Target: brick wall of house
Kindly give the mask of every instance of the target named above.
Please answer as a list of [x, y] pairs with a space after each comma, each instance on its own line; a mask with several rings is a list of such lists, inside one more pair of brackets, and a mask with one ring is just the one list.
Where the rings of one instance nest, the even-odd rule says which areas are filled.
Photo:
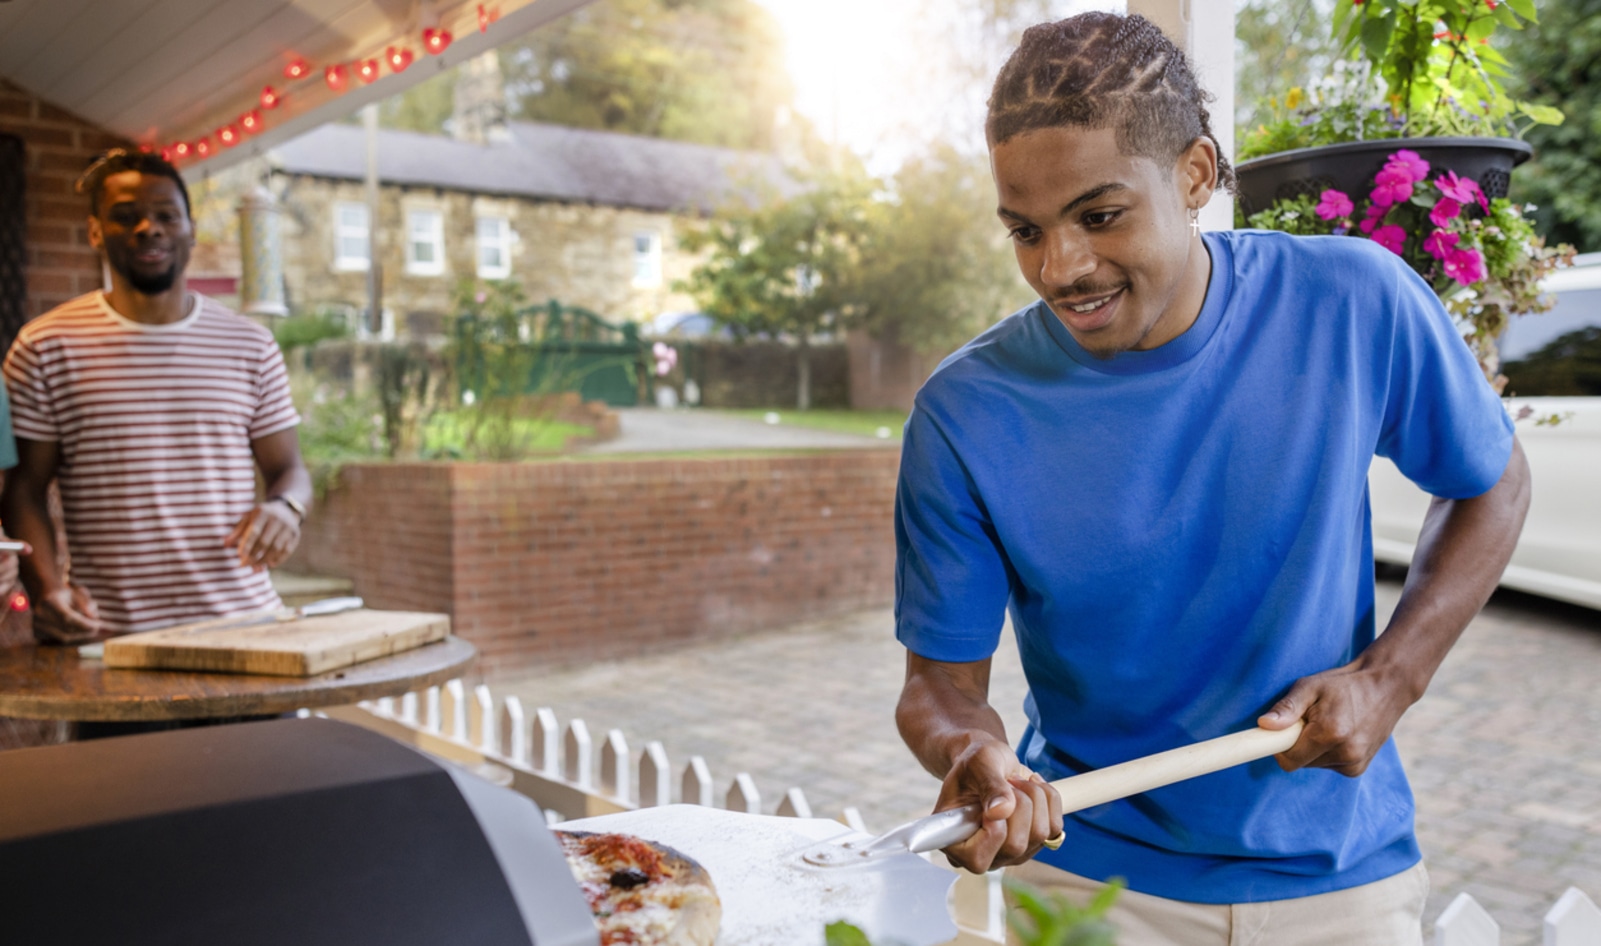
[[377, 607], [448, 609], [456, 630], [481, 650], [479, 670], [492, 679], [557, 664], [612, 658], [888, 604], [893, 593], [892, 509], [898, 453], [888, 450], [773, 457], [491, 464], [381, 465], [349, 467], [308, 524], [301, 550], [289, 566], [352, 578], [358, 593]]
[[129, 143], [0, 78], [0, 133], [18, 136], [24, 143], [26, 158], [25, 186], [27, 258], [26, 276], [29, 318], [36, 316], [76, 296], [99, 287], [102, 281], [97, 253], [88, 245], [86, 229], [87, 206], [84, 198], [73, 192], [74, 181], [98, 152]]

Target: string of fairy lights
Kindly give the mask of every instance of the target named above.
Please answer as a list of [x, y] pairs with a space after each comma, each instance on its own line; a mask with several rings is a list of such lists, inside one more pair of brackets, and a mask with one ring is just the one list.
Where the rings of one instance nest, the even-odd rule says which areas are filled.
[[[400, 74], [413, 64], [416, 54], [404, 39], [387, 46], [380, 54], [317, 65], [297, 56], [283, 67], [283, 83], [265, 85], [258, 98], [258, 105], [239, 115], [235, 120], [193, 140], [183, 140], [160, 145], [149, 143], [140, 144], [140, 150], [149, 153], [159, 152], [162, 158], [174, 163], [204, 159], [222, 149], [235, 147], [249, 136], [259, 133], [267, 127], [267, 115], [283, 106], [288, 99], [305, 94], [319, 81], [335, 94], [343, 94], [355, 83], [370, 84], [382, 77], [386, 68], [392, 74]], [[448, 49], [455, 36], [443, 26], [431, 26], [420, 30], [420, 47], [427, 56], [439, 56]], [[476, 21], [479, 32], [487, 32], [490, 26], [499, 20], [499, 9], [479, 3], [476, 7]]]

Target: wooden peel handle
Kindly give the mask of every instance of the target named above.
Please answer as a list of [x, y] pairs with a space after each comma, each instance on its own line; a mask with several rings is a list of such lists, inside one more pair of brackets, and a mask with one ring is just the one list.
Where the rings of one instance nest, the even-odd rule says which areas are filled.
[[1304, 726], [1301, 720], [1286, 729], [1277, 731], [1256, 728], [1182, 747], [1060, 780], [1050, 783], [1062, 796], [1064, 814], [1077, 811], [1278, 754], [1294, 746]]

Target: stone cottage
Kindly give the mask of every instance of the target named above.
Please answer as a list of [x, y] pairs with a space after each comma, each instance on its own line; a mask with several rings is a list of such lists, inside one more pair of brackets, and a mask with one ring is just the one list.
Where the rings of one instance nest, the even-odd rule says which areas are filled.
[[[611, 320], [649, 321], [665, 313], [692, 311], [695, 303], [672, 288], [697, 262], [677, 246], [683, 228], [725, 201], [747, 197], [783, 176], [774, 156], [621, 134], [526, 122], [474, 126], [457, 120], [454, 138], [388, 130], [376, 131], [379, 195], [376, 225], [385, 335], [427, 335], [440, 332], [462, 281], [517, 279], [533, 303], [553, 299], [592, 310]], [[330, 123], [276, 149], [269, 158], [269, 186], [281, 205], [286, 301], [293, 312], [332, 310], [355, 316], [366, 309], [370, 215], [364, 189], [366, 141], [362, 126]]]

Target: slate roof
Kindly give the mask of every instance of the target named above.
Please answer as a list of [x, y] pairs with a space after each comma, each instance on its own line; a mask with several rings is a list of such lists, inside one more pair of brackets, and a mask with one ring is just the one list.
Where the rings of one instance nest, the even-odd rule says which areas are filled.
[[[780, 162], [772, 155], [607, 132], [528, 122], [509, 122], [510, 141], [479, 145], [447, 137], [392, 130], [378, 131], [379, 177], [385, 183], [662, 211], [693, 210], [707, 212], [733, 197], [754, 194], [764, 180], [783, 189], [784, 176]], [[349, 180], [364, 180], [366, 147], [363, 128], [355, 125], [328, 124], [272, 150], [285, 173]]]

